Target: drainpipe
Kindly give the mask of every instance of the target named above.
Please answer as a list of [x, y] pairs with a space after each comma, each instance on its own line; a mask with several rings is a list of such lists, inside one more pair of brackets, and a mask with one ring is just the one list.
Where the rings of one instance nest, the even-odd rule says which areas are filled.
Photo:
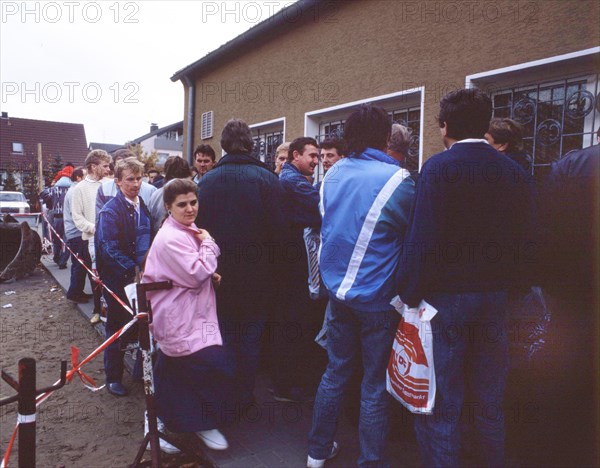
[[182, 78], [183, 83], [188, 89], [188, 108], [187, 115], [186, 138], [186, 158], [191, 167], [193, 164], [193, 141], [195, 106], [195, 84], [186, 74]]

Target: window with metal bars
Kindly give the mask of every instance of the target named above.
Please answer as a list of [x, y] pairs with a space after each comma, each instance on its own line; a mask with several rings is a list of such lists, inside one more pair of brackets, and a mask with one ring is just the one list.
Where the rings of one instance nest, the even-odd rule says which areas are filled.
[[493, 94], [493, 117], [514, 119], [524, 127], [524, 151], [533, 157], [533, 174], [543, 175], [548, 172], [551, 164], [572, 150], [579, 149], [592, 145], [595, 141], [595, 130], [598, 126], [600, 118], [600, 110], [598, 82], [598, 75], [566, 79], [559, 81], [555, 80], [527, 86], [503, 89]]
[[272, 169], [275, 167], [275, 153], [278, 146], [283, 143], [283, 131], [274, 131], [261, 133], [259, 128], [257, 133], [253, 138], [255, 144], [253, 154], [256, 158], [262, 161]]
[[[419, 157], [419, 146], [420, 124], [421, 111], [419, 107], [410, 107], [412, 108], [398, 109], [387, 112], [393, 123], [398, 123], [411, 129], [411, 143], [409, 147], [409, 154], [415, 157]], [[345, 119], [333, 121], [321, 122], [319, 126], [319, 134], [315, 137], [319, 143], [328, 138], [343, 138], [343, 135]]]

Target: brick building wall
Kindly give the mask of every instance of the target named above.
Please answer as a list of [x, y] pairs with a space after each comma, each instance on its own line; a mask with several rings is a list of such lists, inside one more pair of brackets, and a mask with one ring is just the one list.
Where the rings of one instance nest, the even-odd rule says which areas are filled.
[[[285, 117], [285, 139], [289, 140], [305, 134], [306, 113], [422, 86], [422, 158], [442, 149], [436, 120], [439, 99], [449, 91], [465, 86], [465, 78], [469, 75], [600, 46], [599, 22], [600, 8], [598, 2], [583, 0], [553, 0], [474, 2], [370, 0], [364, 1], [337, 2], [332, 10], [317, 12], [304, 22], [290, 20], [279, 27], [272, 39], [246, 52], [235, 54], [219, 65], [194, 75], [196, 86], [193, 144], [210, 143], [220, 155], [219, 136], [224, 124], [230, 117], [239, 117], [252, 124]], [[214, 137], [201, 141], [201, 113], [214, 110]], [[527, 76], [512, 78], [513, 84], [527, 83]], [[186, 89], [186, 115], [188, 102]]]

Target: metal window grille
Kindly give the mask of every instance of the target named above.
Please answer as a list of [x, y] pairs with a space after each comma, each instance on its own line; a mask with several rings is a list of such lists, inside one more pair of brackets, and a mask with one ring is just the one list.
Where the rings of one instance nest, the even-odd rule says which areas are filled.
[[396, 110], [388, 112], [393, 122], [400, 124], [410, 129], [411, 131], [410, 143], [408, 151], [409, 155], [413, 157], [419, 157], [419, 143], [421, 110], [419, 106], [412, 108]]
[[258, 133], [253, 139], [255, 144], [253, 154], [256, 158], [262, 161], [272, 169], [275, 169], [275, 153], [278, 146], [283, 143], [283, 131], [277, 131], [261, 133], [259, 128]]
[[600, 100], [598, 90], [598, 73], [597, 75], [544, 82], [528, 86], [503, 89], [493, 94], [493, 117], [514, 119], [523, 126], [524, 134], [523, 143], [525, 152], [533, 157], [532, 172], [541, 175], [548, 174], [551, 164], [572, 150], [587, 147], [595, 142], [595, 131], [600, 119]]
[[201, 139], [205, 139], [212, 138], [213, 134], [214, 115], [213, 111], [209, 111], [201, 114]]
[[328, 138], [343, 138], [343, 133], [344, 129], [345, 119], [344, 120], [330, 121], [321, 123], [319, 127], [319, 133], [316, 137], [317, 142], [321, 143], [322, 141]]
[[[419, 106], [412, 108], [398, 109], [387, 112], [393, 123], [398, 123], [411, 129], [411, 140], [409, 148], [409, 155], [415, 157], [419, 157], [419, 144], [420, 126], [421, 110]], [[319, 127], [319, 134], [315, 137], [319, 143], [328, 138], [343, 138], [345, 120], [337, 120], [335, 121], [322, 122]]]

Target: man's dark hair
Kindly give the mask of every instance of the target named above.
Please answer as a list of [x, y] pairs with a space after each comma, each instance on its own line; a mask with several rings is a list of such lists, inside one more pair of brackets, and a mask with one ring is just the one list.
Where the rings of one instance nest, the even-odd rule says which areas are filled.
[[391, 129], [391, 120], [388, 114], [383, 108], [369, 104], [363, 104], [359, 108], [352, 112], [345, 122], [344, 129], [344, 138], [348, 146], [348, 152], [358, 155], [364, 151], [368, 147], [380, 150], [385, 150], [386, 148]]
[[156, 173], [158, 176], [159, 172], [157, 169], [153, 168], [152, 168], [148, 170], [148, 174], [155, 173]]
[[194, 158], [200, 153], [207, 155], [211, 158], [213, 162], [215, 161], [216, 157], [214, 149], [209, 145], [207, 144], [200, 144], [202, 145], [198, 145], [194, 151]]
[[178, 156], [170, 156], [166, 161], [164, 166], [165, 176], [165, 180], [168, 181], [172, 179], [183, 179], [191, 177], [191, 172], [189, 164], [182, 158]]
[[246, 122], [240, 119], [230, 119], [225, 125], [221, 134], [221, 139], [220, 144], [224, 151], [229, 154], [234, 153], [251, 153], [254, 146], [254, 142], [252, 137], [252, 133]]
[[74, 164], [70, 162], [67, 162], [64, 167], [66, 168], [67, 167], [74, 167]]
[[74, 182], [78, 181], [77, 180], [77, 178], [83, 178], [84, 176], [84, 169], [82, 166], [78, 166], [80, 167], [75, 168], [71, 176], [71, 180]]
[[447, 137], [457, 140], [462, 140], [468, 138], [483, 138], [488, 129], [490, 120], [492, 116], [492, 103], [490, 98], [479, 89], [476, 88], [472, 89], [461, 89], [447, 94], [440, 102], [440, 112], [438, 116], [438, 121], [440, 128], [444, 127], [445, 122], [447, 125]]
[[317, 142], [314, 138], [308, 137], [300, 137], [293, 140], [290, 144], [288, 151], [288, 157], [287, 161], [292, 163], [293, 159], [293, 152], [296, 151], [302, 154], [306, 145], [312, 145], [318, 148], [319, 146]]
[[508, 144], [505, 153], [510, 154], [515, 154], [521, 152], [523, 149], [523, 128], [519, 123], [511, 119], [505, 118], [495, 118], [490, 121], [487, 133], [491, 135], [495, 144]]
[[115, 164], [120, 160], [132, 157], [136, 158], [135, 154], [132, 150], [128, 149], [119, 149], [113, 153], [113, 161]]
[[320, 149], [329, 149], [336, 148], [338, 155], [343, 156], [347, 155], [347, 145], [344, 139], [337, 138], [327, 138], [321, 142], [319, 146]]

